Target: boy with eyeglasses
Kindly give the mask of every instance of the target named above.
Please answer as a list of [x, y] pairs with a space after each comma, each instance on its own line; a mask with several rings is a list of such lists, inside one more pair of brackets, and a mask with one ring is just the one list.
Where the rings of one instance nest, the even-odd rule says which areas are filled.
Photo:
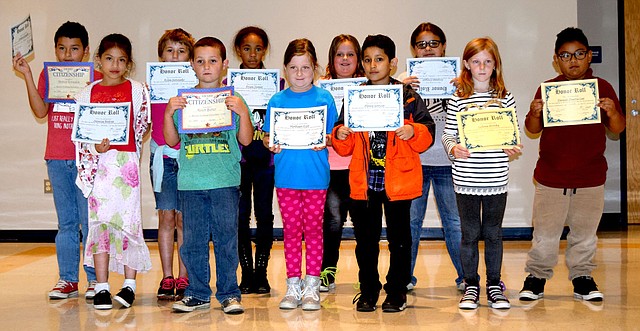
[[532, 223], [534, 227], [532, 245], [528, 255], [525, 271], [529, 273], [519, 294], [520, 301], [534, 301], [543, 297], [545, 281], [553, 276], [553, 268], [558, 262], [559, 241], [565, 224], [569, 226], [570, 231], [567, 237], [566, 262], [574, 289], [574, 297], [579, 300], [592, 301], [602, 301], [603, 297], [591, 275], [596, 266], [594, 260], [597, 244], [596, 232], [604, 208], [604, 184], [606, 180], [607, 163], [604, 154], [606, 146], [606, 129], [616, 134], [625, 129], [625, 118], [614, 89], [607, 81], [594, 76], [590, 65], [592, 57], [587, 38], [580, 29], [571, 27], [563, 30], [556, 37], [554, 61], [562, 74], [548, 81], [553, 82], [588, 79], [597, 79], [600, 99], [597, 106], [601, 109], [601, 123], [564, 126], [544, 127], [542, 116], [543, 102], [539, 87], [524, 122], [529, 133], [540, 134], [539, 156], [534, 173], [536, 188], [533, 205]]

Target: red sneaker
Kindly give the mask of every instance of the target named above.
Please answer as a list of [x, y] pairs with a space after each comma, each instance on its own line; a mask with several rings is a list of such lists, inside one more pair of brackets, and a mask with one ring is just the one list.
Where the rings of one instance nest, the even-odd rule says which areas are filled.
[[50, 299], [64, 299], [78, 296], [78, 282], [68, 282], [64, 280], [59, 280], [52, 290], [50, 291], [48, 295]]
[[162, 279], [158, 290], [157, 295], [158, 300], [172, 300], [174, 299], [174, 295], [175, 281], [173, 277], [169, 276]]
[[188, 278], [184, 277], [178, 277], [180, 278], [176, 279], [175, 286], [176, 289], [175, 294], [175, 300], [179, 301], [180, 299], [181, 301], [184, 296], [185, 291], [188, 286], [189, 286], [189, 282]]

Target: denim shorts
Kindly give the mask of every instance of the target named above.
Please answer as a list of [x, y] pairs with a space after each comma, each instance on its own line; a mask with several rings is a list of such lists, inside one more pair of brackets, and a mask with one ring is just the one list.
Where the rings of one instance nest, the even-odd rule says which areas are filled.
[[[178, 163], [176, 159], [165, 157], [164, 156], [163, 161], [164, 170], [163, 175], [161, 192], [154, 192], [156, 203], [156, 210], [179, 210], [177, 186]], [[155, 155], [151, 154], [150, 165]], [[153, 178], [153, 171], [150, 166], [151, 178]]]

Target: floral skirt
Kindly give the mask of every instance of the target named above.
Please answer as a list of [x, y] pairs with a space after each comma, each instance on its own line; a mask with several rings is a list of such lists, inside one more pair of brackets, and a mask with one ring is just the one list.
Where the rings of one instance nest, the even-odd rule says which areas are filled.
[[125, 265], [139, 272], [146, 272], [152, 267], [148, 248], [143, 237], [141, 210], [139, 172], [139, 160], [136, 152], [122, 152], [111, 150], [100, 155], [93, 189], [88, 198], [89, 206], [89, 221], [84, 263], [89, 266], [94, 266], [93, 255], [106, 252], [109, 256], [109, 270], [123, 274]]

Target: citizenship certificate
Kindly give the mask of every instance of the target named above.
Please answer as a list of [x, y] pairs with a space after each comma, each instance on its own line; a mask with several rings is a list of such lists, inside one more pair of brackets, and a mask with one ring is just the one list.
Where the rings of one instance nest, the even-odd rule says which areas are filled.
[[454, 94], [456, 87], [450, 82], [460, 74], [460, 58], [456, 57], [426, 57], [422, 58], [409, 58], [406, 60], [407, 64], [407, 76], [415, 76], [420, 80], [418, 92], [424, 99], [431, 99], [435, 98], [442, 99], [448, 99]]
[[326, 135], [327, 105], [304, 108], [270, 108], [270, 126], [272, 129], [269, 138], [269, 147], [279, 145], [284, 149], [309, 149], [326, 145]]
[[518, 128], [518, 123], [515, 108], [496, 108], [488, 109], [465, 111], [456, 113], [460, 141], [470, 152], [497, 149], [508, 149], [512, 148], [520, 143], [520, 136]]
[[149, 88], [151, 103], [166, 103], [170, 98], [178, 95], [178, 90], [192, 88], [198, 84], [197, 78], [189, 62], [147, 62], [146, 71], [147, 84]]
[[74, 98], [75, 94], [92, 82], [94, 78], [94, 64], [91, 62], [45, 62], [44, 65], [46, 87], [45, 88], [45, 102], [50, 103], [75, 103]]
[[544, 83], [541, 84], [542, 99], [544, 103], [542, 110], [544, 127], [562, 126], [588, 124], [601, 123], [601, 116], [600, 109], [597, 105], [599, 101], [599, 96], [597, 79], [588, 79], [586, 80], [578, 80]]
[[186, 98], [187, 105], [180, 111], [178, 129], [178, 133], [201, 133], [216, 132], [235, 129], [235, 113], [228, 109], [225, 104], [225, 98], [234, 94], [233, 87], [223, 87], [225, 88], [205, 89], [182, 89], [178, 91], [179, 95]]
[[25, 19], [16, 25], [11, 27], [11, 37], [12, 53], [12, 57], [19, 53], [25, 58], [33, 53], [34, 49], [33, 42], [33, 35], [32, 30], [31, 19], [30, 15]]
[[131, 103], [126, 102], [122, 103], [79, 103], [75, 105], [76, 111], [71, 139], [73, 141], [89, 143], [99, 143], [105, 138], [109, 139], [111, 145], [124, 145], [128, 143], [129, 139], [129, 123], [131, 114], [130, 109]]
[[355, 131], [394, 131], [404, 125], [404, 116], [402, 83], [392, 85], [345, 86], [344, 90], [344, 125]]
[[250, 108], [259, 108], [266, 109], [269, 99], [280, 90], [280, 71], [276, 69], [228, 69], [227, 80], [227, 85], [233, 86], [235, 91], [242, 95]]
[[340, 112], [342, 108], [344, 95], [344, 86], [356, 86], [361, 84], [367, 81], [367, 77], [360, 77], [358, 78], [337, 79], [323, 80], [318, 80], [317, 85], [321, 88], [326, 90], [331, 93], [334, 99], [336, 105], [336, 109]]

